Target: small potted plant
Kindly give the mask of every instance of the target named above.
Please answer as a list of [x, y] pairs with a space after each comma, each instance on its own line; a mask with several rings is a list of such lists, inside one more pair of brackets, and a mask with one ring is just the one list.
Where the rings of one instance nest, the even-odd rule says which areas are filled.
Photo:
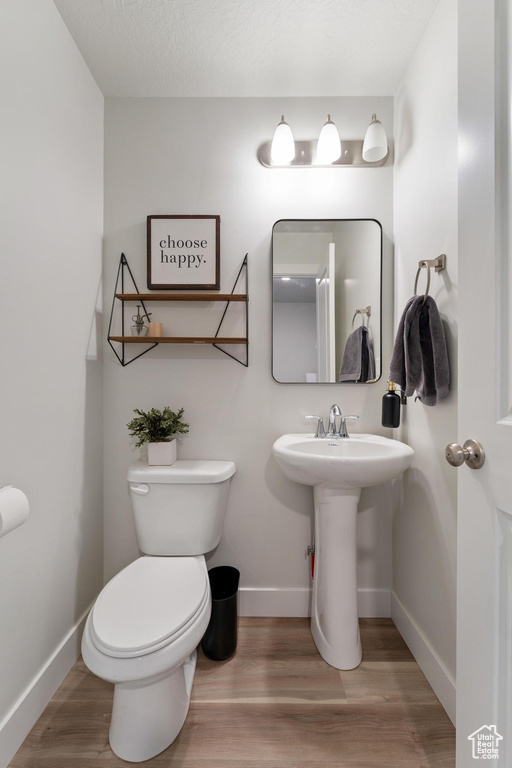
[[176, 442], [176, 435], [189, 433], [189, 425], [181, 420], [184, 413], [183, 407], [176, 414], [168, 407], [164, 407], [163, 412], [154, 408], [147, 412], [134, 408], [134, 412], [139, 415], [127, 424], [130, 436], [137, 438], [136, 447], [140, 447], [147, 443], [148, 447], [148, 465], [172, 465], [177, 459]]

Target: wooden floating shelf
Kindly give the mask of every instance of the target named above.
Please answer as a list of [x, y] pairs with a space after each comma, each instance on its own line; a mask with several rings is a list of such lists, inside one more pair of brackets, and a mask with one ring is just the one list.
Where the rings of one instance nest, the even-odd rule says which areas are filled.
[[152, 294], [124, 293], [115, 294], [118, 299], [122, 301], [194, 301], [214, 302], [218, 301], [225, 302], [231, 301], [240, 302], [247, 302], [247, 294], [217, 294], [213, 295], [199, 294], [170, 294], [154, 293]]
[[248, 338], [222, 337], [151, 337], [147, 336], [143, 337], [123, 336], [109, 336], [108, 340], [124, 343], [153, 344], [157, 343], [172, 344], [238, 344], [248, 344]]

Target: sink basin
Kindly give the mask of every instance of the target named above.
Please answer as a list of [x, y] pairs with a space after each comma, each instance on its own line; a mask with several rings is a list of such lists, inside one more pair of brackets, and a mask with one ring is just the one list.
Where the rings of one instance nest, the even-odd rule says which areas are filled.
[[293, 481], [313, 486], [315, 522], [315, 571], [313, 585], [311, 628], [314, 641], [322, 657], [333, 667], [344, 670], [355, 668], [361, 662], [362, 652], [358, 621], [357, 560], [356, 534], [358, 505], [362, 487], [379, 485], [399, 476], [411, 463], [414, 455], [413, 449], [401, 442], [370, 434], [357, 434], [338, 439], [319, 438], [306, 434], [287, 434], [279, 438], [273, 445], [273, 453], [284, 474]]
[[372, 434], [357, 434], [341, 439], [318, 438], [305, 434], [285, 434], [274, 443], [273, 449], [274, 455], [284, 474], [290, 479], [303, 484], [338, 489], [354, 489], [382, 484], [400, 475], [411, 463], [414, 453], [413, 449], [401, 442]]

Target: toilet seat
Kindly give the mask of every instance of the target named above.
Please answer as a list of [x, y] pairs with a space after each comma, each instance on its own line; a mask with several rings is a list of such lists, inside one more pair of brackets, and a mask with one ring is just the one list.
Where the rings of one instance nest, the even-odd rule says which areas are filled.
[[209, 584], [203, 557], [152, 557], [148, 556], [140, 558], [128, 566], [109, 582], [99, 596], [91, 612], [90, 633], [91, 639], [96, 648], [108, 656], [119, 658], [128, 658], [147, 655], [173, 642], [186, 632], [202, 612], [209, 597]]

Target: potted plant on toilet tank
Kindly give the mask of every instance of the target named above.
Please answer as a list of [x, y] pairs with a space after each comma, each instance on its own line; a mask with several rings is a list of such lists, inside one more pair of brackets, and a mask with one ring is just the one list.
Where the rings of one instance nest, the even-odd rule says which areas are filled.
[[176, 435], [181, 434], [188, 434], [190, 425], [181, 420], [185, 409], [174, 412], [168, 407], [164, 407], [163, 411], [153, 408], [147, 412], [137, 409], [133, 410], [138, 415], [127, 424], [130, 436], [136, 438], [136, 448], [148, 444], [148, 465], [172, 465], [177, 459], [176, 442]]

